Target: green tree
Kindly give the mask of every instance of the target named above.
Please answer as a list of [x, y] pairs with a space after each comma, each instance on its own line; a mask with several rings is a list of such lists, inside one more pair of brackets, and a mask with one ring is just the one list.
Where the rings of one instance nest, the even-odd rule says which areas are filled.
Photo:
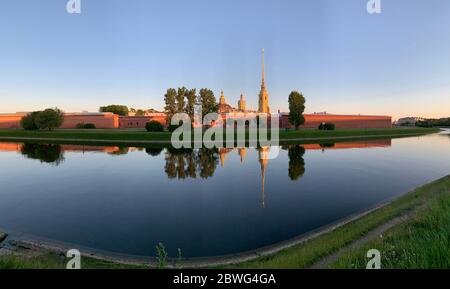
[[99, 111], [102, 112], [110, 112], [119, 115], [124, 116], [128, 115], [128, 113], [129, 111], [127, 106], [123, 105], [109, 105], [107, 106], [103, 106], [99, 108]]
[[35, 120], [37, 116], [40, 112], [38, 111], [33, 112], [29, 113], [21, 119], [21, 127], [26, 130], [38, 130], [38, 128], [35, 122]]
[[56, 128], [58, 128], [62, 125], [64, 118], [63, 112], [57, 108], [53, 108], [55, 109], [47, 109], [41, 112], [40, 112], [36, 115], [35, 122], [36, 126], [40, 129], [45, 129], [52, 130]]
[[192, 121], [194, 117], [195, 104], [196, 106], [197, 102], [197, 100], [196, 89], [192, 89], [187, 91], [186, 92], [186, 100], [187, 98], [186, 108], [185, 112], [188, 114]]
[[165, 106], [166, 119], [168, 124], [170, 125], [170, 121], [173, 115], [177, 112], [176, 99], [177, 93], [175, 89], [173, 88], [169, 88], [164, 96]]
[[145, 127], [148, 132], [163, 132], [164, 130], [164, 126], [159, 122], [154, 120], [147, 123], [146, 123]]
[[289, 96], [289, 120], [292, 125], [294, 125], [296, 130], [297, 130], [300, 125], [304, 124], [305, 120], [303, 113], [305, 109], [305, 100], [304, 96], [300, 93], [296, 91], [292, 91]]
[[218, 108], [218, 104], [212, 90], [206, 88], [202, 88], [199, 92], [199, 97], [198, 104], [199, 102], [202, 106], [202, 111], [203, 115], [208, 115], [206, 114], [217, 112]]
[[188, 91], [186, 87], [179, 87], [177, 91], [176, 100], [176, 106], [177, 110], [176, 111], [177, 113], [181, 113], [185, 112], [186, 108], [185, 95], [186, 97], [187, 91]]
[[135, 114], [137, 116], [144, 116], [145, 115], [145, 111], [141, 109], [138, 109]]

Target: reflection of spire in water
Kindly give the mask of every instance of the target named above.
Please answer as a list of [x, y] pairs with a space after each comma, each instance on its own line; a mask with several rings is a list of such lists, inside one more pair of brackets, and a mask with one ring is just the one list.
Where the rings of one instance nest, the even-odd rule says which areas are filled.
[[246, 155], [246, 148], [240, 148], [239, 147], [238, 152], [240, 156], [241, 163], [243, 163]]
[[219, 151], [221, 166], [222, 167], [224, 167], [227, 156], [227, 154], [233, 149], [224, 148], [220, 148]]
[[265, 208], [265, 180], [266, 170], [268, 162], [268, 157], [269, 149], [268, 147], [264, 147], [259, 149], [259, 160], [261, 167], [261, 182], [262, 186], [261, 201], [262, 207]]

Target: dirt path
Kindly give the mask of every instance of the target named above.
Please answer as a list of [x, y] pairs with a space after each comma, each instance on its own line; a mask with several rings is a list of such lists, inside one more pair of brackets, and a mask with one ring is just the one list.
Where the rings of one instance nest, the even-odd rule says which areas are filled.
[[348, 245], [340, 249], [336, 252], [323, 258], [307, 269], [325, 269], [331, 264], [350, 251], [357, 248], [362, 246], [370, 241], [374, 240], [382, 235], [387, 231], [392, 228], [410, 219], [420, 208], [416, 208], [410, 212], [395, 218], [375, 228], [370, 231], [365, 235], [359, 239], [352, 242]]

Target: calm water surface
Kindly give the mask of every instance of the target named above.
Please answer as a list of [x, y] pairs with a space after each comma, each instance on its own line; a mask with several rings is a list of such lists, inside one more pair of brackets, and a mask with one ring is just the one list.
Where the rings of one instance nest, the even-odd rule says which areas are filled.
[[155, 255], [155, 245], [163, 241], [170, 256], [177, 256], [177, 249], [181, 248], [183, 257], [219, 256], [251, 250], [292, 238], [370, 208], [405, 193], [418, 186], [449, 174], [450, 170], [450, 138], [447, 133], [418, 137], [317, 145], [302, 145], [282, 147], [278, 158], [270, 160], [261, 160], [261, 156], [268, 152], [264, 149], [203, 150], [176, 151], [169, 149], [114, 147], [94, 147], [70, 145], [44, 145], [13, 143], [0, 143], [0, 229], [118, 253], [148, 256]]

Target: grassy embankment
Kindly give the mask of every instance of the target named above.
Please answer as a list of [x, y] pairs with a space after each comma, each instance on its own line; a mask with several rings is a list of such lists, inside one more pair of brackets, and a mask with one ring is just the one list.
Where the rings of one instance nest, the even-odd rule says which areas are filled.
[[[138, 144], [165, 143], [170, 143], [171, 137], [170, 132], [152, 133], [141, 130], [66, 130], [44, 131], [28, 131], [22, 130], [0, 129], [0, 139], [5, 141], [12, 140], [22, 141], [27, 140], [33, 141], [66, 142], [100, 143], [107, 143], [111, 144], [120, 143], [134, 143]], [[356, 139], [388, 137], [398, 137], [434, 133], [440, 130], [436, 128], [394, 128], [390, 129], [342, 129], [331, 131], [308, 130], [290, 131], [280, 131], [280, 141], [291, 142], [300, 142], [305, 141], [310, 142], [316, 140], [320, 141], [346, 139]]]
[[339, 250], [352, 242], [362, 237], [371, 230], [397, 217], [416, 210], [406, 222], [395, 226], [386, 232], [385, 236], [342, 255], [331, 267], [336, 268], [365, 268], [368, 261], [366, 254], [369, 249], [378, 249], [382, 255], [382, 268], [450, 268], [450, 248], [449, 243], [450, 233], [450, 175], [439, 180], [421, 187], [385, 206], [357, 220], [303, 244], [289, 248], [271, 256], [261, 258], [234, 266], [232, 268], [308, 268], [323, 258]]
[[330, 268], [350, 268], [365, 269], [367, 260], [364, 257], [370, 249], [375, 248], [381, 252], [381, 266], [385, 269], [450, 269], [450, 194], [448, 190], [446, 194], [439, 197], [427, 204], [427, 209], [422, 211], [412, 220], [406, 223], [393, 228], [378, 238], [358, 248], [351, 250], [328, 267]]
[[[343, 248], [367, 234], [371, 230], [397, 217], [409, 214], [408, 220], [389, 229], [383, 236], [352, 250], [344, 254], [335, 263], [331, 264], [331, 268], [365, 268], [367, 261], [365, 255], [368, 249], [378, 249], [382, 254], [382, 268], [450, 268], [450, 175], [417, 189], [409, 193], [387, 205], [361, 218], [299, 245], [291, 247], [273, 255], [260, 258], [225, 268], [307, 268], [323, 258]], [[55, 254], [49, 254], [44, 256], [31, 258], [9, 257], [0, 257], [0, 268], [64, 268], [65, 258]], [[82, 268], [139, 268], [130, 266], [98, 261], [84, 258]]]

